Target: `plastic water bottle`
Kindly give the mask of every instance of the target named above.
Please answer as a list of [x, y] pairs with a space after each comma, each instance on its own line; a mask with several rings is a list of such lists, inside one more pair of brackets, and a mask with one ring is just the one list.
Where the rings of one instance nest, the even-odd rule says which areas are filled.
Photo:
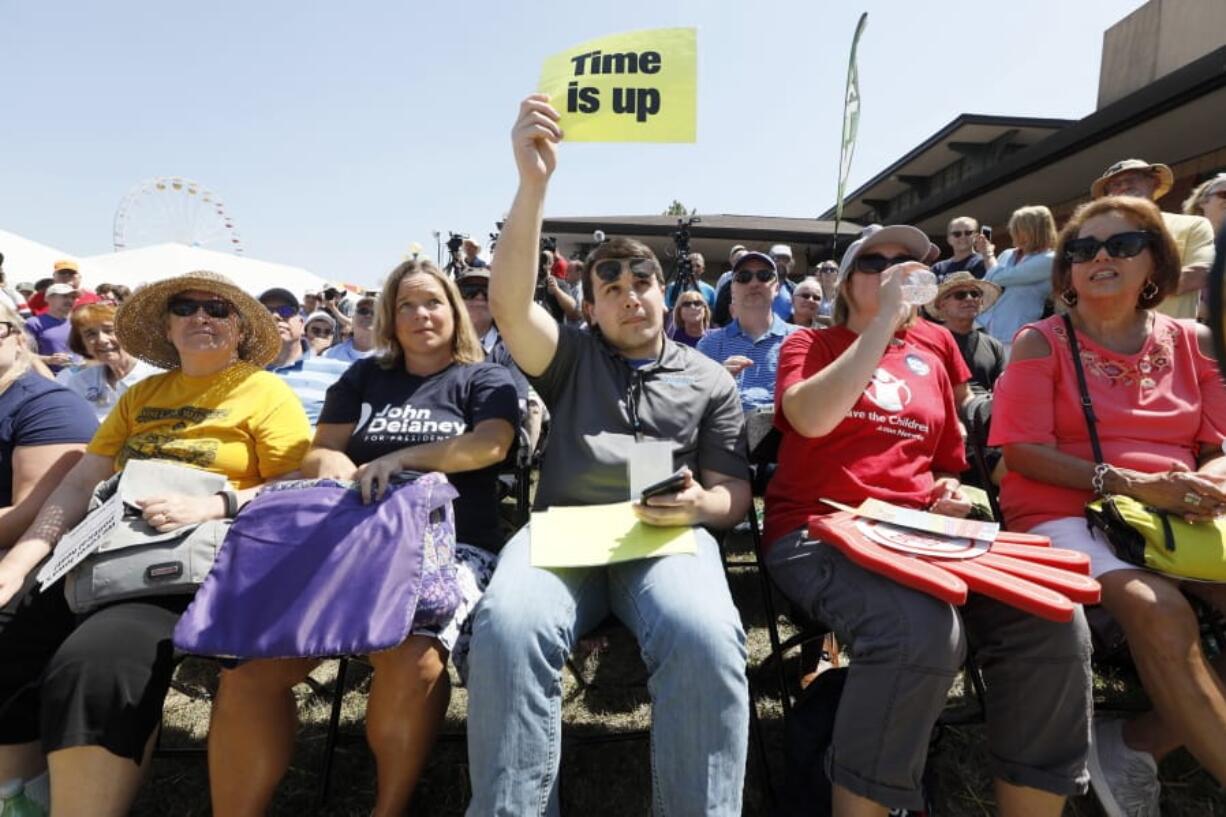
[[18, 778], [7, 781], [0, 785], [0, 803], [3, 807], [0, 811], [0, 817], [47, 817], [46, 812], [36, 803], [26, 796], [22, 779]]
[[936, 297], [938, 290], [937, 280], [934, 274], [928, 270], [911, 270], [904, 275], [901, 285], [901, 292], [903, 300], [907, 303], [914, 306], [921, 306], [930, 302]]

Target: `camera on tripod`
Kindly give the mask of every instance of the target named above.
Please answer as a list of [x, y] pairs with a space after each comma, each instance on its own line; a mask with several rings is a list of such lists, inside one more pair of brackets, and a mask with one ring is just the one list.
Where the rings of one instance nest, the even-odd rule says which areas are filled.
[[455, 281], [462, 276], [467, 265], [461, 254], [463, 243], [470, 237], [466, 234], [448, 231], [449, 237], [446, 246], [451, 257], [443, 271]]
[[701, 222], [701, 217], [692, 216], [686, 219], [679, 218], [677, 222], [677, 229], [671, 233], [675, 247], [676, 259], [669, 277], [669, 290], [675, 292], [674, 298], [682, 292], [699, 289], [694, 273], [691, 258], [690, 242], [691, 236], [690, 228], [695, 224]]

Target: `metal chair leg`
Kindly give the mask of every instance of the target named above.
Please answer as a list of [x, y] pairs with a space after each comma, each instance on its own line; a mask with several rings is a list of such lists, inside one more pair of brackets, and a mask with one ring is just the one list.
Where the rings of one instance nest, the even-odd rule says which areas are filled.
[[339, 724], [349, 662], [349, 658], [340, 658], [333, 688], [333, 699], [320, 773], [320, 787], [317, 799], [317, 806], [321, 807], [325, 805], [330, 793], [331, 774], [339, 730]]

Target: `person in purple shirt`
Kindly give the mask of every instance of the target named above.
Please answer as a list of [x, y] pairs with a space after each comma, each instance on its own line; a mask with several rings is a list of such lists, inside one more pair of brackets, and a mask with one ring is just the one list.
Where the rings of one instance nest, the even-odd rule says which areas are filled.
[[29, 320], [26, 325], [27, 331], [35, 342], [40, 359], [55, 372], [59, 372], [73, 363], [75, 357], [69, 346], [69, 337], [71, 333], [70, 316], [79, 292], [70, 284], [56, 283], [47, 288], [45, 295], [48, 310]]
[[673, 309], [672, 325], [667, 336], [675, 342], [695, 347], [709, 330], [711, 319], [711, 309], [702, 293], [696, 290], [687, 290], [680, 295]]

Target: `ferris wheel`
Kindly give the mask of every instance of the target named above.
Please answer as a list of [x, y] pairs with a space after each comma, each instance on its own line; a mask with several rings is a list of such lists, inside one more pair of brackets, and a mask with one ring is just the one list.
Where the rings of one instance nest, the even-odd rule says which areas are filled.
[[137, 184], [120, 201], [114, 217], [113, 244], [116, 251], [169, 242], [174, 242], [213, 250], [242, 254], [243, 246], [235, 225], [219, 195], [197, 182], [179, 177], [156, 177]]

